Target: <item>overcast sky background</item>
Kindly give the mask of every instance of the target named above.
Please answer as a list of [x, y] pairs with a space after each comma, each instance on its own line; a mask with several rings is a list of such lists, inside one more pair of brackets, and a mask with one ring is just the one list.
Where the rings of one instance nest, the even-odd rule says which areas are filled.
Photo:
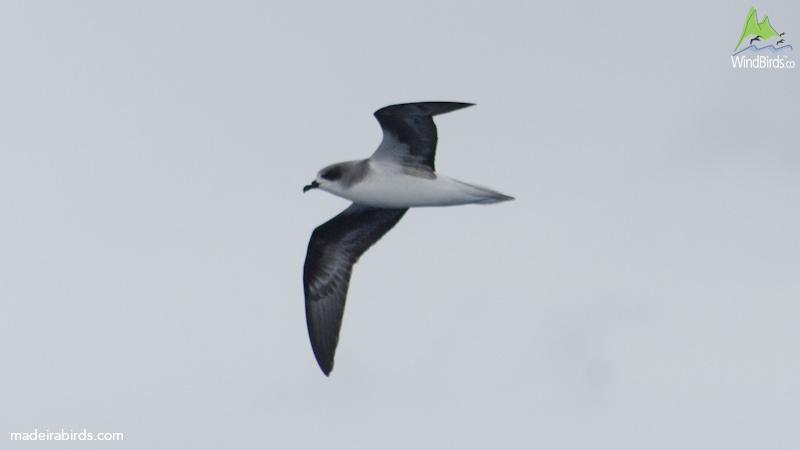
[[[800, 178], [800, 70], [733, 70], [730, 60], [751, 2], [672, 2], [292, 2], [3, 2], [0, 8], [0, 427], [2, 448], [324, 448], [775, 449], [800, 447]], [[495, 205], [413, 210], [355, 266], [334, 372], [327, 379], [317, 367], [308, 341], [303, 304], [302, 267], [310, 232], [349, 204], [322, 191], [302, 194], [301, 190], [325, 164], [370, 156], [382, 137], [372, 112], [388, 104], [428, 100], [465, 101], [478, 106], [440, 116], [437, 167], [442, 173], [516, 196], [516, 201]], [[785, 0], [754, 4], [795, 49], [788, 57], [800, 62], [800, 2]], [[124, 443], [8, 443], [9, 433], [63, 430], [124, 433]]]

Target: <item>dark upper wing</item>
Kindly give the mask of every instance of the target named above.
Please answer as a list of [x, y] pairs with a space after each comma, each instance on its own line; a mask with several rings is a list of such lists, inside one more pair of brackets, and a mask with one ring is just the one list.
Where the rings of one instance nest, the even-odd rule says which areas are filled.
[[444, 102], [422, 102], [387, 106], [373, 113], [383, 129], [383, 140], [373, 155], [372, 159], [391, 159], [405, 165], [412, 165], [426, 170], [435, 171], [434, 163], [437, 140], [437, 131], [432, 117], [436, 115], [467, 107], [473, 105], [468, 103]]
[[355, 203], [341, 213], [314, 230], [309, 243], [304, 268], [304, 285], [307, 325], [312, 347], [319, 366], [327, 376], [332, 369], [345, 305], [346, 296], [353, 265], [357, 262], [360, 256], [394, 226], [402, 217], [408, 209], [386, 209], [363, 206]]

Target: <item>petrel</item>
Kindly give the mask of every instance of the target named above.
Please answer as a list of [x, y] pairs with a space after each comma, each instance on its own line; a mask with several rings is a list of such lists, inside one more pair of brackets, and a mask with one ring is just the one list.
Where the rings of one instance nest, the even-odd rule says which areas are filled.
[[512, 200], [513, 198], [488, 188], [455, 180], [436, 172], [434, 163], [437, 140], [437, 130], [432, 117], [473, 105], [468, 103], [444, 102], [423, 102], [387, 106], [373, 113], [383, 130], [383, 139], [375, 152], [368, 159], [332, 164], [320, 170], [315, 180], [303, 188], [303, 192], [317, 188], [354, 202], [348, 208], [313, 231], [309, 242], [303, 276], [307, 324], [312, 348], [317, 361], [324, 374], [328, 376], [332, 370], [345, 306], [346, 297], [353, 266], [361, 255], [396, 225], [410, 207], [488, 204]]

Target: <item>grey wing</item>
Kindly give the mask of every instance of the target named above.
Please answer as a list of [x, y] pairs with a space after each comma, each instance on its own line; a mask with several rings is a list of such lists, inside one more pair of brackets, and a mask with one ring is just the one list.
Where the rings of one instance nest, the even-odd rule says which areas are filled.
[[469, 103], [445, 102], [423, 102], [388, 106], [378, 110], [374, 114], [383, 131], [383, 140], [371, 158], [376, 159], [390, 159], [404, 165], [412, 166], [429, 171], [435, 171], [434, 163], [437, 140], [437, 130], [432, 117], [437, 115], [474, 105]]
[[327, 377], [333, 367], [334, 356], [339, 336], [348, 288], [353, 266], [362, 254], [391, 229], [402, 217], [408, 209], [388, 209], [368, 207], [354, 203], [341, 213], [314, 230], [310, 239], [304, 267], [304, 287], [307, 325], [313, 352], [320, 367]]

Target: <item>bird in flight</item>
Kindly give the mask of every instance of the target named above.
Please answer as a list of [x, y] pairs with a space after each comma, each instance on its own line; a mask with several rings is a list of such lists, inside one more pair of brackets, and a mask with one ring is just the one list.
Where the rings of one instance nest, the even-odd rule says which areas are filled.
[[755, 37], [750, 40], [750, 44], [753, 44], [754, 41], [760, 41], [761, 37], [759, 36], [757, 36]]
[[442, 102], [423, 102], [387, 106], [374, 113], [383, 131], [383, 139], [375, 152], [367, 159], [333, 164], [321, 169], [314, 180], [303, 188], [303, 192], [320, 189], [353, 202], [348, 208], [313, 231], [308, 246], [303, 275], [307, 326], [314, 355], [323, 373], [329, 375], [333, 367], [352, 268], [360, 256], [396, 225], [410, 207], [445, 206], [468, 204], [489, 204], [512, 200], [514, 198], [488, 188], [455, 180], [436, 172], [434, 163], [437, 140], [437, 130], [432, 117], [473, 105], [468, 103]]

